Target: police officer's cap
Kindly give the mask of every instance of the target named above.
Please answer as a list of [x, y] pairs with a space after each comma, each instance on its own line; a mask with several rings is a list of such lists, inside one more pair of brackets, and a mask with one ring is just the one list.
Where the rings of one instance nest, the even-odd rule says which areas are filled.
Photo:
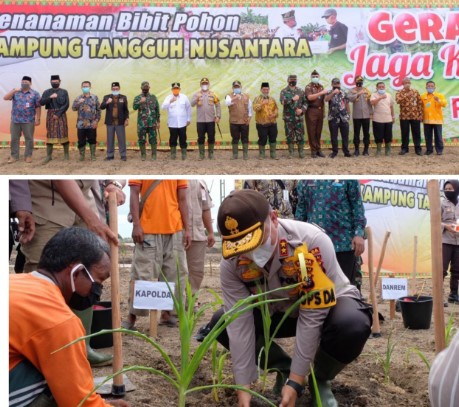
[[209, 79], [205, 77], [200, 80], [200, 84], [206, 83], [209, 84]]
[[268, 202], [264, 196], [260, 192], [252, 190], [239, 190], [233, 192], [225, 198], [219, 208], [217, 220], [222, 239], [222, 254], [225, 259], [251, 251], [260, 246], [263, 240], [264, 226], [264, 222], [268, 216], [270, 207]]
[[235, 80], [234, 82], [233, 80], [232, 87], [239, 86], [239, 87], [241, 86], [241, 82], [239, 80]]
[[171, 88], [180, 88], [180, 84], [179, 82], [175, 82], [171, 84]]
[[337, 14], [336, 10], [334, 9], [327, 9], [324, 13], [322, 17], [323, 18], [327, 18], [333, 15], [336, 16]]
[[289, 21], [287, 20], [295, 19], [295, 10], [292, 10], [288, 12], [282, 14], [283, 21]]

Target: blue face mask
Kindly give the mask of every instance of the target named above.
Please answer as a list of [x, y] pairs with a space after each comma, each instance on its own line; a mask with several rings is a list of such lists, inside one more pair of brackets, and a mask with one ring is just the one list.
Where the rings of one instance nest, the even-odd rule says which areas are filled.
[[378, 89], [378, 93], [382, 95], [385, 94], [385, 89]]
[[82, 89], [83, 93], [87, 94], [88, 93], [90, 92], [90, 87], [83, 87]]
[[117, 96], [120, 94], [120, 91], [112, 91], [112, 95]]
[[241, 89], [239, 88], [234, 88], [233, 92], [235, 93], [233, 94], [241, 94]]
[[436, 88], [426, 88], [428, 93], [430, 94], [434, 93], [435, 89]]

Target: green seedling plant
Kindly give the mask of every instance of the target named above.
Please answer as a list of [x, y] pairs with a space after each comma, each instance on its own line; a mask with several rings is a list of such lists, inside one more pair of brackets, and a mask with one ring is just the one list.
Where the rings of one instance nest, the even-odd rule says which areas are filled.
[[217, 340], [212, 345], [212, 378], [214, 386], [215, 386], [212, 390], [212, 394], [216, 403], [220, 402], [219, 389], [218, 385], [224, 384], [224, 369], [225, 363], [229, 355], [229, 351], [225, 350], [219, 350]]
[[447, 324], [445, 328], [445, 340], [446, 346], [450, 346], [449, 345], [458, 328], [455, 325], [455, 321], [454, 316], [452, 311], [449, 316]]
[[379, 355], [377, 355], [378, 362], [380, 363], [383, 369], [384, 377], [384, 381], [387, 383], [391, 382], [390, 381], [390, 372], [392, 360], [393, 353], [396, 345], [393, 341], [392, 339], [393, 331], [391, 331], [387, 339], [386, 347], [386, 351], [384, 355], [383, 356]]
[[[80, 402], [79, 407], [83, 405], [89, 396], [105, 383], [117, 375], [126, 373], [130, 371], [146, 371], [163, 378], [175, 388], [178, 396], [177, 407], [185, 407], [188, 394], [199, 391], [210, 391], [214, 388], [223, 388], [244, 391], [262, 400], [270, 406], [275, 407], [273, 403], [260, 394], [243, 386], [220, 383], [191, 387], [191, 382], [203, 359], [224, 329], [242, 314], [248, 312], [265, 303], [272, 303], [282, 301], [284, 299], [266, 299], [263, 295], [293, 288], [296, 286], [283, 287], [272, 290], [268, 293], [254, 295], [240, 300], [229, 310], [224, 314], [204, 339], [192, 353], [190, 344], [193, 337], [193, 332], [199, 319], [212, 304], [206, 304], [195, 312], [194, 307], [197, 300], [197, 294], [193, 295], [188, 281], [185, 289], [188, 300], [188, 307], [181, 295], [175, 296], [168, 283], [167, 284], [172, 295], [174, 306], [178, 316], [181, 347], [180, 354], [180, 364], [176, 365], [167, 352], [157, 341], [139, 332], [122, 328], [106, 330], [79, 338], [53, 352], [57, 352], [87, 338], [104, 334], [118, 332], [135, 336], [145, 341], [157, 350], [172, 372], [168, 374], [155, 368], [141, 365], [128, 366], [109, 376]], [[180, 293], [180, 281], [177, 288]]]

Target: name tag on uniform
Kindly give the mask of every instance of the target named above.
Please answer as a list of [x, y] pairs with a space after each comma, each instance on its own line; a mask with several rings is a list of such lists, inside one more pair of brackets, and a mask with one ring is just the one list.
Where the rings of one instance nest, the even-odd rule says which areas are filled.
[[285, 189], [283, 191], [283, 199], [288, 202], [289, 200], [289, 191]]

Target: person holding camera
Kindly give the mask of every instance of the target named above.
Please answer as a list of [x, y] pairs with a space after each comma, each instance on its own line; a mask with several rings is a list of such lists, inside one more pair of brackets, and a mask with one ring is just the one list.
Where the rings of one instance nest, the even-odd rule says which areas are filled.
[[267, 142], [269, 139], [270, 153], [270, 158], [277, 160], [276, 153], [276, 144], [278, 132], [277, 126], [278, 108], [275, 99], [269, 95], [270, 89], [268, 82], [262, 82], [261, 87], [261, 94], [254, 99], [253, 104], [253, 109], [255, 112], [255, 118], [258, 135], [259, 157], [260, 160], [265, 158], [265, 150]]

